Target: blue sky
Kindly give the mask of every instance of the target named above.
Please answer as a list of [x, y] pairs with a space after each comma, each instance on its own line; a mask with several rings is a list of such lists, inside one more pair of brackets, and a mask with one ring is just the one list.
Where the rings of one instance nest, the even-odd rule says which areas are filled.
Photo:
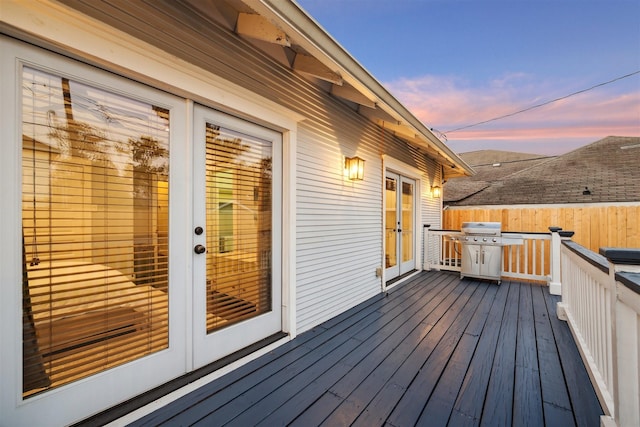
[[[393, 94], [427, 125], [445, 134], [449, 146], [458, 152], [486, 149], [498, 149], [541, 154], [561, 154], [610, 135], [640, 137], [640, 0], [297, 0], [300, 5]], [[455, 129], [516, 112], [599, 85], [633, 73], [634, 75], [511, 117], [460, 130]]]

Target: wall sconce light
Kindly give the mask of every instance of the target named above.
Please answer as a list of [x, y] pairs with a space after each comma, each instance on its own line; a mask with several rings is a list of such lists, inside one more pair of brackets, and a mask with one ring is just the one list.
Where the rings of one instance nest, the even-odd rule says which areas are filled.
[[436, 185], [431, 187], [432, 197], [435, 198], [440, 198], [442, 193], [441, 188], [440, 186]]
[[355, 156], [357, 157], [345, 157], [345, 167], [347, 174], [349, 180], [364, 180], [364, 161], [362, 158]]

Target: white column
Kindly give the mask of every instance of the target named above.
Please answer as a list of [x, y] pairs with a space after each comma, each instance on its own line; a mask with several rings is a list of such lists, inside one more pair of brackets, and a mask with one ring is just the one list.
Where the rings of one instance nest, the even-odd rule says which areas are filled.
[[[638, 275], [640, 271], [640, 250], [636, 249], [601, 248], [599, 253], [609, 260], [609, 276], [611, 281], [613, 294], [611, 299], [612, 311], [612, 321], [611, 330], [612, 336], [613, 388], [614, 412], [612, 416], [615, 426], [640, 426], [640, 304], [640, 279]], [[602, 424], [611, 423], [610, 419], [604, 419]]]
[[561, 242], [561, 238], [559, 232], [563, 229], [559, 227], [549, 227], [551, 234], [550, 266], [550, 276], [548, 285], [549, 287], [550, 294], [555, 295], [561, 295], [561, 252], [560, 248]]

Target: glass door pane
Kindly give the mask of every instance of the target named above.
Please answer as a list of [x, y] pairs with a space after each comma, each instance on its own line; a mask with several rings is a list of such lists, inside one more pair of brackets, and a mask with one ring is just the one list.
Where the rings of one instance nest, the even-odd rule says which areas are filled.
[[397, 195], [398, 179], [394, 176], [388, 176], [386, 177], [385, 188], [386, 197], [385, 216], [385, 268], [389, 269], [397, 266], [398, 262], [397, 246], [397, 229], [399, 225], [397, 211]]
[[168, 228], [169, 110], [96, 88], [56, 75], [25, 67], [22, 76], [22, 139], [23, 329], [23, 396], [28, 397], [39, 392], [54, 388], [159, 351], [168, 347]]
[[402, 222], [401, 243], [401, 252], [400, 275], [407, 273], [416, 268], [415, 253], [416, 228], [415, 223], [416, 207], [415, 196], [416, 181], [407, 177], [401, 177], [402, 189], [400, 200], [400, 206]]
[[196, 368], [210, 363], [280, 331], [282, 327], [281, 240], [282, 150], [282, 134], [235, 117], [201, 106], [196, 106], [194, 113], [194, 155], [193, 159], [194, 185], [193, 203], [194, 223], [199, 232], [194, 232], [194, 248], [201, 247], [193, 253], [194, 294], [193, 307], [193, 363]]
[[239, 133], [207, 122], [206, 127], [206, 227], [208, 252], [206, 269], [207, 303], [206, 329], [208, 333], [241, 321], [271, 311], [271, 258], [272, 212], [271, 208], [272, 190], [272, 142]]
[[385, 276], [386, 280], [392, 279], [400, 274], [399, 257], [400, 253], [399, 236], [398, 230], [400, 229], [400, 217], [398, 214], [398, 193], [400, 182], [400, 176], [391, 172], [387, 172], [385, 180], [385, 232], [384, 240], [385, 264], [386, 272]]
[[402, 219], [402, 248], [401, 250], [403, 263], [412, 260], [414, 257], [414, 249], [413, 251], [414, 242], [414, 187], [412, 182], [408, 182], [404, 177], [402, 183], [402, 195], [401, 199]]

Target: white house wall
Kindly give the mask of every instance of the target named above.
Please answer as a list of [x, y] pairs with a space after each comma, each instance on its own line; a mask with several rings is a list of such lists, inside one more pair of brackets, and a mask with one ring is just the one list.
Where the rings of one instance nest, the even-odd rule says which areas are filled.
[[[132, 45], [141, 46], [141, 40], [175, 56], [176, 62], [196, 65], [207, 72], [197, 78], [211, 73], [243, 89], [238, 94], [247, 98], [256, 93], [255, 102], [263, 105], [263, 98], [301, 117], [292, 143], [296, 153], [294, 169], [295, 207], [295, 229], [291, 231], [295, 245], [295, 316], [295, 330], [302, 332], [332, 317], [381, 291], [382, 279], [376, 276], [376, 268], [383, 266], [382, 243], [383, 155], [388, 155], [422, 172], [421, 195], [421, 222], [440, 227], [440, 200], [430, 198], [430, 186], [441, 179], [440, 166], [403, 141], [370, 122], [347, 105], [281, 64], [274, 61], [262, 52], [221, 26], [212, 25], [205, 18], [177, 8], [174, 15], [158, 15], [152, 5], [140, 2], [116, 1], [118, 7], [103, 6], [104, 10], [95, 9], [90, 2], [68, 2], [137, 39]], [[102, 57], [82, 52], [82, 40], [90, 36], [78, 33], [75, 41], [62, 37], [51, 42], [63, 53], [68, 49], [74, 55], [119, 73], [207, 105], [269, 125], [269, 117], [254, 117], [251, 111], [242, 111], [222, 97], [216, 97], [199, 90], [193, 78], [185, 79], [184, 85], [160, 81], [161, 72], [144, 71], [145, 64], [140, 64], [140, 69], [131, 69], [130, 64], [119, 62], [119, 55], [127, 56], [127, 46], [122, 46], [118, 55], [105, 49]], [[366, 160], [364, 181], [349, 181], [343, 174], [344, 157], [357, 155]], [[417, 232], [422, 233], [422, 224], [418, 223]], [[166, 69], [170, 75], [176, 70]]]

